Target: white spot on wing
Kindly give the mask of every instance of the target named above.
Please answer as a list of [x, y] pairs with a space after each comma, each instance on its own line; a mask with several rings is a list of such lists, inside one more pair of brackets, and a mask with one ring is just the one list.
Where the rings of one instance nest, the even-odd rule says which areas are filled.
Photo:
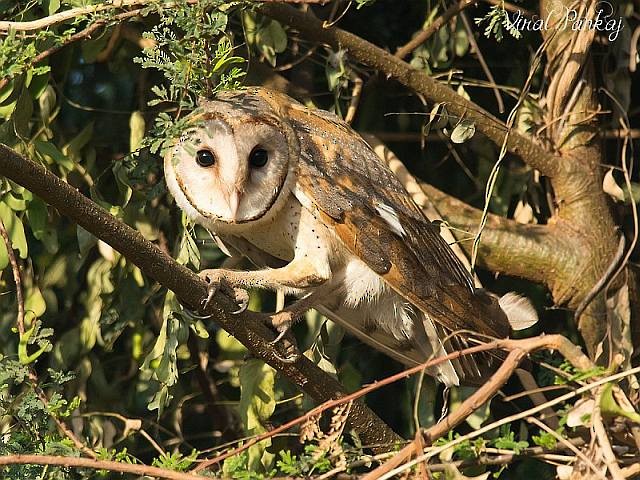
[[375, 207], [376, 211], [389, 226], [393, 232], [402, 237], [406, 235], [406, 233], [399, 219], [396, 211], [390, 206], [380, 202], [376, 202]]

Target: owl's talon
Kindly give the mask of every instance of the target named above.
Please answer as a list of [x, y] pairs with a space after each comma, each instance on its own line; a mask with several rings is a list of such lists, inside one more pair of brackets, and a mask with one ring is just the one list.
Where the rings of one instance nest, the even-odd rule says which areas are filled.
[[235, 292], [235, 300], [239, 307], [236, 311], [232, 311], [231, 314], [236, 315], [240, 314], [247, 310], [249, 303], [249, 296], [246, 290], [240, 289], [235, 289], [234, 294]]
[[279, 332], [275, 339], [269, 343], [273, 345], [279, 343], [282, 339], [290, 330], [292, 326], [296, 321], [297, 317], [293, 312], [284, 310], [274, 314], [270, 317], [269, 322], [274, 329]]
[[300, 357], [300, 353], [296, 352], [291, 355], [284, 357], [279, 355], [277, 351], [273, 354], [276, 358], [276, 359], [283, 363], [292, 364], [296, 362]]
[[198, 320], [207, 320], [213, 317], [213, 314], [201, 314], [182, 305], [183, 311], [186, 315], [193, 319]]
[[211, 269], [202, 271], [198, 274], [208, 285], [207, 295], [201, 304], [200, 311], [206, 311], [211, 303], [216, 294], [219, 290], [234, 300], [238, 304], [238, 309], [229, 313], [236, 315], [243, 312], [247, 309], [249, 302], [249, 295], [244, 289], [236, 288], [229, 284], [225, 276], [225, 272], [220, 270]]
[[278, 335], [275, 338], [275, 339], [269, 342], [268, 343], [273, 346], [279, 343], [285, 336], [289, 331], [289, 328], [286, 328], [286, 329], [279, 331]]

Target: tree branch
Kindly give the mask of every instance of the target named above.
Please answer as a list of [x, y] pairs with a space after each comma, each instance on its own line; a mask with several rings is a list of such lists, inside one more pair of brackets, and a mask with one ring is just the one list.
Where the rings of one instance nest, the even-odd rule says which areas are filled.
[[[571, 255], [571, 245], [566, 242], [565, 236], [556, 234], [552, 225], [527, 225], [489, 213], [479, 248], [479, 263], [482, 267], [494, 272], [501, 272], [544, 284], [552, 287], [554, 283], [554, 266]], [[451, 196], [428, 184], [421, 182], [419, 184], [427, 196], [432, 200], [443, 217], [455, 228], [470, 233], [476, 229], [482, 214], [481, 210], [475, 208], [456, 198]], [[459, 231], [452, 231], [460, 242], [460, 246], [470, 255], [472, 232], [467, 235]]]
[[8, 455], [4, 456], [0, 456], [0, 466], [13, 465], [51, 465], [64, 467], [87, 468], [97, 470], [106, 470], [114, 472], [128, 473], [140, 476], [146, 476], [160, 478], [170, 480], [210, 480], [210, 477], [206, 477], [189, 473], [184, 473], [147, 465], [133, 464], [107, 460], [99, 460], [75, 457], [44, 455]]
[[[155, 0], [111, 0], [99, 4], [65, 10], [36, 20], [28, 21], [0, 21], [0, 32], [18, 31], [23, 32], [35, 31], [51, 27], [85, 15], [96, 14], [104, 11], [128, 8], [155, 4], [159, 7], [166, 8], [171, 8], [176, 6], [176, 2], [159, 3]], [[279, 2], [297, 4], [313, 4], [324, 5], [331, 0], [260, 0], [263, 2]], [[187, 4], [196, 4], [199, 0], [187, 0]]]
[[399, 59], [403, 59], [417, 48], [428, 40], [435, 32], [456, 15], [468, 7], [476, 4], [478, 0], [460, 0], [460, 1], [452, 5], [430, 24], [420, 32], [406, 44], [398, 49], [394, 56]]
[[530, 138], [516, 131], [508, 131], [504, 123], [474, 103], [463, 98], [446, 85], [442, 84], [423, 72], [416, 70], [391, 54], [355, 35], [335, 27], [325, 27], [322, 21], [287, 5], [269, 4], [259, 8], [262, 13], [298, 30], [302, 36], [316, 42], [323, 42], [335, 49], [344, 49], [357, 61], [376, 69], [425, 97], [430, 103], [445, 102], [449, 112], [459, 118], [465, 118], [474, 122], [478, 131], [484, 134], [498, 146], [502, 145], [508, 132], [507, 147], [508, 151], [520, 156], [526, 163], [549, 177], [553, 177], [565, 170], [565, 165], [561, 158], [557, 157], [545, 150]]
[[[139, 232], [120, 222], [100, 207], [44, 168], [18, 154], [4, 145], [0, 145], [0, 174], [23, 186], [91, 233], [107, 243], [120, 252], [147, 275], [174, 292], [183, 304], [196, 308], [207, 294], [207, 284], [192, 271], [177, 263], [156, 246], [145, 239]], [[345, 396], [341, 384], [302, 355], [293, 363], [282, 362], [281, 356], [269, 342], [274, 336], [273, 332], [265, 326], [262, 315], [248, 311], [238, 315], [229, 314], [237, 307], [227, 296], [217, 295], [207, 313], [212, 314], [212, 319], [249, 349], [253, 355], [262, 359], [284, 375], [319, 402]], [[349, 420], [366, 444], [388, 444], [402, 440], [378, 416], [361, 402], [354, 402]]]

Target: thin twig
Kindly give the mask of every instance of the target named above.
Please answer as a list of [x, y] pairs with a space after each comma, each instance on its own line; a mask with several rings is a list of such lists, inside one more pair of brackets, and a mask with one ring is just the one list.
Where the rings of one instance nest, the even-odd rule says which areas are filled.
[[[40, 30], [72, 20], [76, 18], [109, 10], [121, 9], [140, 6], [154, 5], [158, 8], [168, 9], [177, 6], [177, 2], [158, 3], [157, 0], [112, 0], [95, 5], [74, 8], [62, 11], [52, 15], [35, 20], [22, 22], [16, 21], [0, 21], [0, 31], [8, 32], [12, 30], [21, 32]], [[265, 3], [276, 2], [298, 4], [313, 4], [324, 5], [331, 0], [260, 0]], [[199, 0], [186, 0], [186, 4], [197, 4]]]
[[354, 82], [354, 86], [352, 92], [350, 103], [346, 114], [344, 119], [346, 123], [351, 124], [355, 117], [357, 110], [358, 105], [360, 101], [363, 86], [363, 82], [361, 78], [356, 75], [353, 80]]
[[[70, 439], [76, 447], [79, 450], [91, 459], [96, 459], [97, 457], [96, 453], [82, 442], [66, 424], [63, 420], [59, 418], [52, 412], [49, 417], [53, 420], [61, 434]], [[46, 408], [49, 406], [49, 400], [45, 393], [39, 385], [39, 381], [36, 373], [32, 369], [29, 374], [29, 379], [34, 389], [37, 396]]]
[[463, 22], [467, 35], [468, 40], [477, 56], [480, 64], [488, 80], [492, 85], [492, 89], [496, 98], [499, 112], [502, 113], [506, 110], [504, 104], [499, 88], [495, 85], [497, 85], [490, 69], [481, 51], [477, 42], [471, 25], [465, 12], [461, 12], [460, 16]]
[[577, 448], [570, 443], [554, 430], [550, 428], [544, 423], [533, 417], [527, 417], [526, 421], [534, 424], [555, 438], [556, 441], [564, 445], [578, 457], [593, 471], [595, 475], [604, 480], [607, 480], [603, 473], [599, 470], [589, 458]]
[[394, 55], [396, 58], [403, 59], [406, 57], [417, 48], [423, 44], [438, 30], [456, 15], [465, 9], [477, 3], [477, 0], [462, 0], [454, 4], [444, 11], [442, 15], [437, 18], [423, 30], [419, 33], [406, 44], [398, 49]]
[[444, 451], [464, 442], [504, 425], [532, 416], [540, 412], [549, 406], [553, 406], [579, 396], [604, 384], [615, 381], [640, 372], [640, 366], [632, 369], [602, 378], [592, 383], [549, 401], [547, 404], [534, 407], [525, 411], [506, 417], [486, 425], [469, 434], [460, 436], [443, 446], [434, 449], [414, 460], [406, 463], [400, 467], [391, 471], [385, 475], [380, 476], [380, 480], [384, 480], [400, 473], [410, 468], [418, 463], [439, 455]]
[[603, 455], [606, 466], [611, 476], [612, 480], [624, 480], [625, 477], [621, 470], [614, 453], [607, 433], [603, 423], [600, 406], [601, 404], [604, 387], [601, 387], [597, 392], [595, 398], [595, 406], [593, 414], [591, 416], [592, 427], [597, 439]]
[[108, 460], [99, 460], [75, 457], [44, 455], [7, 455], [5, 456], [0, 456], [0, 466], [13, 465], [47, 465], [77, 468], [85, 468], [132, 474], [140, 476], [146, 476], [160, 478], [170, 480], [210, 480], [210, 477], [201, 476], [190, 473], [184, 473], [152, 466], [126, 463]]

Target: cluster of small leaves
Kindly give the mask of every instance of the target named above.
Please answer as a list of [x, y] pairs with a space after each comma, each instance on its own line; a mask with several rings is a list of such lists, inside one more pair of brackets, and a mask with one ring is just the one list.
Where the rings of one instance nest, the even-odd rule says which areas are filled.
[[519, 454], [523, 449], [528, 447], [529, 445], [528, 441], [518, 440], [515, 439], [515, 433], [511, 429], [509, 424], [500, 427], [500, 429], [497, 439], [492, 440], [491, 444], [497, 448], [500, 449], [513, 451], [515, 454]]
[[[470, 44], [467, 32], [462, 21], [458, 21], [452, 25], [448, 23], [440, 27], [430, 38], [415, 49], [412, 53], [411, 65], [415, 68], [420, 70], [424, 70], [431, 74], [433, 70], [450, 69], [455, 59], [463, 57], [469, 52]], [[435, 8], [430, 11], [424, 28], [428, 27], [432, 22], [436, 20], [440, 10]]]
[[[78, 407], [80, 401], [78, 397], [70, 403], [66, 402], [58, 391], [54, 391], [49, 404], [45, 405], [36, 393], [32, 384], [28, 382], [29, 368], [16, 360], [0, 355], [0, 389], [16, 392], [16, 395], [0, 395], [0, 418], [13, 418], [13, 423], [3, 434], [3, 438], [0, 444], [0, 455], [6, 455], [26, 453], [36, 453], [73, 456], [79, 454], [70, 440], [60, 436], [49, 420], [52, 414], [61, 417], [68, 416], [70, 411]], [[16, 466], [0, 469], [0, 475], [5, 474], [9, 476], [2, 478], [68, 478], [65, 469], [52, 468], [48, 477], [40, 476], [43, 467]], [[58, 390], [73, 377], [67, 373], [49, 369], [51, 383]], [[34, 473], [33, 477], [23, 476]]]
[[508, 13], [505, 8], [503, 3], [492, 6], [487, 14], [483, 17], [474, 18], [475, 24], [479, 26], [486, 24], [484, 32], [485, 37], [489, 38], [494, 37], [499, 43], [503, 38], [505, 29], [514, 39], [520, 39], [522, 35], [520, 31], [516, 27], [511, 20]]
[[556, 375], [555, 380], [555, 384], [562, 385], [572, 382], [578, 382], [587, 380], [606, 374], [606, 368], [599, 366], [586, 370], [580, 370], [576, 368], [567, 361], [561, 363], [559, 368], [567, 374], [567, 377]]
[[143, 50], [143, 57], [137, 57], [134, 61], [141, 64], [143, 68], [152, 68], [161, 72], [167, 80], [168, 89], [160, 87], [152, 90], [159, 98], [150, 102], [150, 106], [168, 102], [175, 104], [178, 109], [192, 109], [198, 97], [209, 97], [219, 90], [238, 87], [244, 71], [236, 65], [244, 63], [244, 59], [233, 55], [234, 46], [226, 33], [228, 21], [228, 13], [216, 9], [224, 3], [219, 0], [208, 0], [191, 4], [184, 0], [177, 2], [179, 8], [169, 10], [159, 9], [160, 23], [144, 34], [145, 38], [152, 40], [154, 45]]
[[260, 472], [250, 467], [250, 454], [247, 452], [243, 452], [226, 460], [224, 464], [223, 472], [226, 477], [241, 480], [260, 480], [284, 475], [294, 477], [308, 477], [315, 474], [322, 474], [327, 472], [333, 468], [331, 459], [327, 457], [326, 452], [319, 451], [318, 446], [311, 444], [306, 444], [302, 453], [298, 455], [294, 454], [289, 450], [280, 450], [278, 453], [279, 459], [274, 463], [277, 468], [273, 468]]
[[190, 454], [186, 456], [181, 454], [180, 452], [163, 453], [158, 457], [153, 460], [153, 465], [162, 468], [170, 470], [183, 472], [188, 470], [195, 462], [199, 453], [195, 448]]

